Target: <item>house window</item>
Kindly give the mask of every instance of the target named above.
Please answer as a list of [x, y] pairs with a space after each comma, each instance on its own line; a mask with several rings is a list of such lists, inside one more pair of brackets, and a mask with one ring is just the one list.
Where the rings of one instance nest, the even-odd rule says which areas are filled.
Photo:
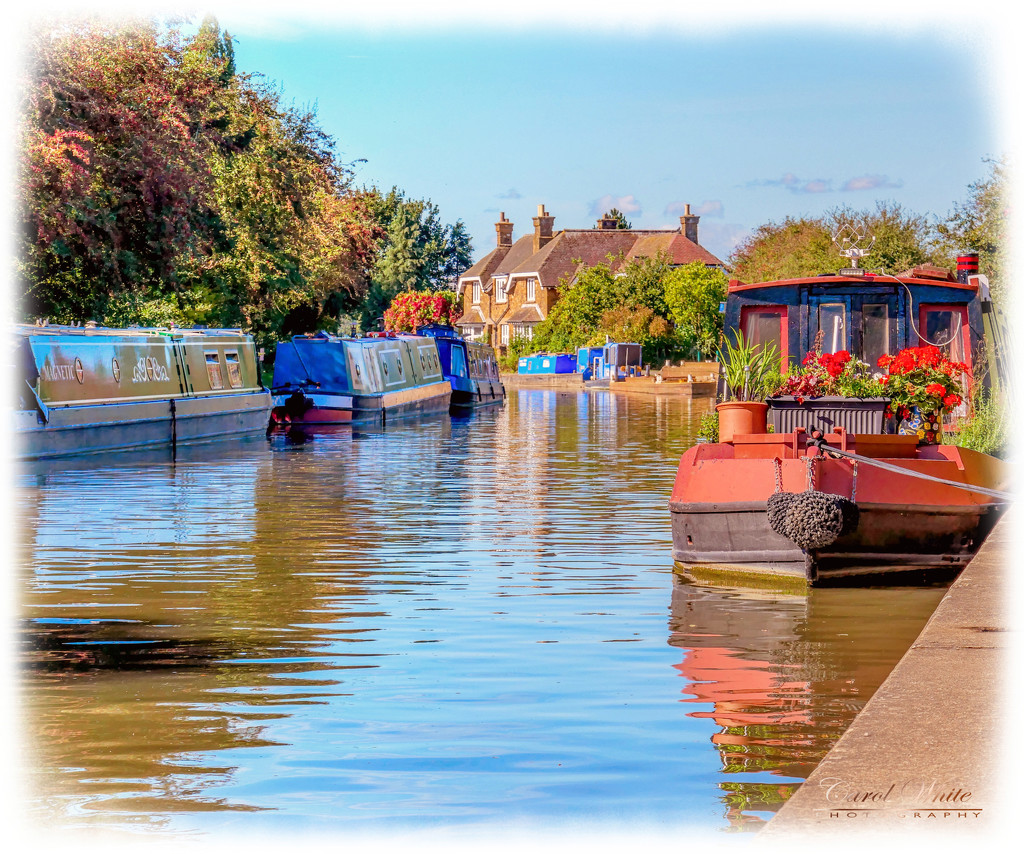
[[526, 285], [526, 302], [534, 302], [536, 297], [536, 279], [532, 278], [528, 278]]
[[495, 279], [495, 303], [507, 303], [507, 279], [504, 278]]
[[501, 324], [501, 342], [504, 346], [509, 344], [510, 329], [509, 324]]
[[479, 304], [481, 300], [481, 287], [479, 283], [474, 283], [472, 291], [472, 300], [474, 305]]

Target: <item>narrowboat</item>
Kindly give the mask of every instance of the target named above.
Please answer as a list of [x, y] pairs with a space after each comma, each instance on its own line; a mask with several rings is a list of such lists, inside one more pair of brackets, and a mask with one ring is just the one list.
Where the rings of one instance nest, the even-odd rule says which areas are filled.
[[541, 375], [570, 374], [576, 373], [576, 358], [573, 354], [565, 353], [552, 354], [548, 353], [538, 353], [518, 359], [517, 369], [519, 374]]
[[17, 406], [13, 423], [18, 458], [40, 459], [132, 449], [166, 447], [263, 432], [270, 412], [270, 392], [262, 386], [253, 339], [236, 329], [111, 329], [90, 324], [85, 327], [20, 325], [13, 329]]
[[382, 425], [395, 419], [449, 412], [453, 386], [443, 377], [438, 347], [433, 337], [412, 335], [341, 338], [322, 331], [314, 334], [298, 335], [277, 345], [272, 382], [273, 406], [270, 425], [368, 423]]
[[505, 390], [501, 380], [496, 356], [492, 347], [481, 342], [467, 341], [450, 325], [431, 324], [418, 329], [420, 334], [434, 339], [437, 345], [443, 377], [452, 385], [450, 409], [453, 415], [480, 407], [502, 403], [505, 397]]
[[639, 376], [642, 372], [642, 346], [637, 343], [610, 342], [602, 347], [590, 347], [580, 348], [577, 354], [577, 370], [585, 384], [591, 387], [608, 387], [610, 383], [624, 380], [628, 377]]
[[[690, 576], [792, 576], [811, 584], [891, 578], [937, 579], [954, 576], [973, 556], [1010, 500], [1007, 470], [1002, 460], [950, 445], [920, 443], [918, 435], [884, 435], [881, 419], [871, 425], [862, 412], [863, 401], [853, 400], [852, 421], [841, 425], [841, 401], [833, 398], [833, 406], [799, 424], [788, 419], [785, 431], [722, 434], [718, 443], [699, 443], [682, 454], [670, 502], [674, 560]], [[980, 353], [984, 314], [990, 312], [985, 279], [972, 274], [970, 263], [959, 265], [959, 276], [932, 266], [919, 267], [897, 277], [854, 268], [832, 275], [750, 284], [731, 280], [725, 310], [726, 329], [739, 330], [749, 344], [774, 343], [781, 355], [781, 369], [800, 364], [817, 340], [825, 352], [847, 351], [870, 365], [906, 347], [937, 345], [954, 360], [971, 366]], [[811, 536], [801, 526], [821, 529]], [[831, 534], [818, 535], [831, 524]]]

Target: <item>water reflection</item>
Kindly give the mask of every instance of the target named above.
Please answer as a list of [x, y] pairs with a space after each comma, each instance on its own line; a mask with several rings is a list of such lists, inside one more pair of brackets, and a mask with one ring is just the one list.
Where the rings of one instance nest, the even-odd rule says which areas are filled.
[[892, 665], [939, 596], [929, 591], [815, 591], [808, 599], [699, 587], [673, 579], [667, 502], [679, 457], [707, 403], [518, 390], [504, 404], [464, 418], [415, 420], [371, 432], [340, 428], [179, 456], [24, 467], [17, 480], [25, 724], [34, 766], [30, 807], [44, 822], [77, 828], [124, 826], [178, 832], [486, 824], [513, 821], [526, 825], [589, 821], [739, 827], [762, 820], [808, 772]]
[[945, 587], [919, 588], [813, 589], [800, 596], [752, 589], [702, 587], [677, 577], [673, 586], [670, 643], [683, 651], [683, 660], [675, 666], [687, 681], [684, 701], [699, 706], [688, 715], [712, 720], [719, 729], [710, 738], [721, 758], [723, 776], [720, 784], [726, 819], [733, 829], [755, 829], [766, 821], [810, 773], [907, 650], [944, 593]]

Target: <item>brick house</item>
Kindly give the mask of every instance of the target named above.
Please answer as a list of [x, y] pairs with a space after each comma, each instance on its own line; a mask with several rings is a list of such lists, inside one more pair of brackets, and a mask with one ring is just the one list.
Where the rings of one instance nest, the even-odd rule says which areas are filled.
[[674, 266], [700, 261], [710, 266], [724, 267], [724, 263], [697, 243], [698, 216], [690, 214], [687, 205], [678, 230], [619, 230], [615, 219], [600, 219], [596, 228], [553, 230], [554, 217], [539, 204], [533, 232], [513, 241], [513, 225], [502, 212], [495, 226], [497, 235], [496, 247], [470, 267], [458, 280], [457, 291], [463, 301], [463, 315], [458, 324], [466, 338], [487, 340], [501, 352], [517, 336], [532, 337], [534, 326], [545, 318], [559, 297], [558, 287], [563, 280], [572, 282], [579, 265], [590, 266], [608, 262], [613, 255], [613, 272], [638, 257], [654, 257], [664, 251]]

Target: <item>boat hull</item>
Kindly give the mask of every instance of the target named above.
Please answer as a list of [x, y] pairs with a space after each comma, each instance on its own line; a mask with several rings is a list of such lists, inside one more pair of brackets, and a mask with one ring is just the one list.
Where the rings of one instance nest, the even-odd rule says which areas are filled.
[[872, 504], [858, 502], [859, 522], [856, 532], [841, 537], [829, 547], [806, 553], [770, 527], [765, 502], [705, 503], [670, 502], [674, 560], [685, 572], [699, 576], [707, 571], [750, 576], [790, 576], [818, 585], [832, 580], [883, 576], [893, 579], [900, 576], [939, 581], [954, 577], [972, 558], [994, 524], [1001, 509], [999, 505], [938, 505]]
[[[999, 460], [952, 446], [917, 447], [915, 437], [828, 435], [833, 445], [864, 457], [862, 461], [821, 456], [816, 448], [807, 448], [805, 434], [735, 436], [733, 442], [697, 445], [682, 455], [670, 504], [674, 559], [687, 574], [803, 578], [807, 584], [822, 584], [843, 579], [938, 580], [954, 576], [973, 557], [1007, 503], [970, 490], [969, 485], [1004, 491], [1007, 473]], [[856, 528], [822, 549], [805, 551], [770, 527], [766, 505], [773, 492], [800, 493], [812, 486], [815, 490], [855, 501], [859, 518]], [[865, 455], [887, 466], [887, 470], [870, 464]], [[921, 476], [951, 481], [947, 484], [924, 480]]]
[[264, 392], [232, 394], [207, 397], [133, 402], [125, 402], [49, 408], [47, 422], [35, 411], [18, 411], [15, 431], [18, 457], [29, 459], [44, 459], [128, 449], [166, 447], [214, 441], [232, 437], [265, 432], [270, 408], [270, 393]]
[[502, 403], [505, 398], [505, 392], [503, 384], [497, 381], [473, 380], [475, 388], [471, 390], [467, 389], [453, 388], [451, 398], [450, 409], [453, 414]]
[[449, 382], [445, 381], [413, 388], [377, 394], [328, 395], [299, 393], [275, 398], [271, 425], [290, 424], [373, 424], [380, 425], [399, 419], [448, 413], [451, 404], [452, 392]]

